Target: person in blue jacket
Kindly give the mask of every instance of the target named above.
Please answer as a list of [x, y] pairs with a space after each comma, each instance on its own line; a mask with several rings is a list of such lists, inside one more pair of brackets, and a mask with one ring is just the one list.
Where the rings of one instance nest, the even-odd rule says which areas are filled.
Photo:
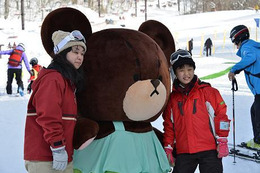
[[241, 73], [239, 72], [244, 71], [247, 84], [254, 96], [254, 101], [251, 107], [251, 118], [254, 138], [247, 143], [247, 147], [260, 148], [260, 43], [253, 40], [249, 39], [250, 35], [247, 27], [243, 25], [238, 25], [231, 30], [230, 35], [231, 41], [236, 45], [238, 50], [236, 54], [242, 59], [232, 67], [228, 75], [229, 80], [233, 80], [236, 74]]
[[17, 93], [19, 93], [22, 95], [23, 95], [24, 87], [22, 79], [22, 61], [23, 61], [25, 65], [28, 72], [30, 73], [30, 68], [27, 57], [25, 51], [25, 47], [23, 43], [19, 43], [14, 49], [4, 51], [0, 51], [0, 55], [9, 55], [7, 75], [7, 84], [6, 88], [7, 94], [12, 94], [12, 82], [14, 77], [14, 75], [18, 86]]

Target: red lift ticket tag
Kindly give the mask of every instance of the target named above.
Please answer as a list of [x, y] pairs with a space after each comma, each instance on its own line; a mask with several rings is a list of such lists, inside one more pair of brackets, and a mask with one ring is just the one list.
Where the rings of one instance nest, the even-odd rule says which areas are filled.
[[229, 130], [229, 122], [223, 121], [221, 121], [220, 124], [220, 130]]

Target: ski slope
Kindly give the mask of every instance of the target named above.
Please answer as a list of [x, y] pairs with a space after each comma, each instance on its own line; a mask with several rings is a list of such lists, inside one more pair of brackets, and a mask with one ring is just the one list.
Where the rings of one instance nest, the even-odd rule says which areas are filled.
[[[254, 10], [213, 12], [182, 16], [172, 9], [166, 8], [163, 10], [159, 10], [154, 7], [148, 10], [148, 20], [151, 19], [157, 20], [165, 24], [170, 30], [174, 36], [177, 50], [179, 48], [185, 49], [190, 38], [194, 38], [194, 44], [193, 57], [196, 64], [196, 68], [195, 73], [201, 77], [227, 69], [240, 59], [235, 54], [236, 50], [229, 40], [229, 32], [235, 25], [244, 24], [250, 28], [251, 34], [251, 38], [256, 40], [256, 33], [258, 33], [254, 19], [260, 16]], [[23, 142], [26, 113], [26, 108], [29, 96], [20, 97], [8, 96], [5, 94], [7, 63], [8, 56], [3, 56], [0, 60], [0, 125], [1, 129], [0, 134], [0, 173], [26, 173], [24, 166], [23, 155]], [[220, 91], [228, 107], [228, 113], [229, 119], [233, 119], [232, 111], [235, 109], [236, 125], [235, 133], [236, 143], [249, 140], [253, 137], [252, 134], [251, 119], [249, 110], [253, 101], [253, 96], [250, 92], [245, 82], [244, 76], [242, 73], [236, 77], [239, 89], [235, 94], [235, 107], [233, 107], [231, 87], [231, 83], [228, 79], [226, 75], [206, 81], [209, 82]], [[50, 63], [51, 59], [46, 53], [42, 45], [40, 37], [40, 32], [41, 20], [33, 22], [26, 21], [25, 26], [25, 30], [20, 30], [20, 19], [15, 18], [7, 20], [0, 18], [0, 44], [4, 44], [2, 50], [7, 49], [7, 43], [16, 43], [23, 42], [26, 47], [26, 52], [29, 59], [37, 57], [41, 65], [46, 66]], [[138, 17], [132, 18], [129, 14], [125, 13], [125, 20], [118, 20], [116, 16], [106, 16], [102, 18], [98, 18], [98, 14], [79, 6], [74, 7], [81, 10], [90, 19], [94, 32], [108, 28], [119, 27], [123, 24], [127, 28], [133, 29], [137, 30], [140, 25], [144, 20], [144, 13], [138, 13]], [[236, 158], [236, 163], [233, 163], [234, 158], [229, 156], [223, 159], [224, 173], [260, 173], [260, 164]], [[201, 50], [203, 44], [207, 37], [211, 37], [213, 41], [214, 47], [213, 56], [209, 57], [204, 57]], [[26, 88], [28, 84], [29, 75], [24, 67], [23, 80]], [[161, 117], [152, 124], [159, 129], [163, 130]], [[113, 17], [116, 21], [114, 25], [106, 25], [104, 21]], [[229, 137], [229, 143], [233, 143], [233, 129], [231, 126], [231, 131]], [[13, 83], [13, 90], [15, 91], [17, 86], [15, 80]]]

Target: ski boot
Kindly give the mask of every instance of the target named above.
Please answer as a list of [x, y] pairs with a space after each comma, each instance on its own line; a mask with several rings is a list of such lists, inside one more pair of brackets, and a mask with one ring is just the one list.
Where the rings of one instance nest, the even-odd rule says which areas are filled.
[[260, 150], [260, 144], [256, 143], [255, 143], [253, 139], [252, 139], [246, 143], [247, 147], [249, 148], [253, 148], [259, 150]]
[[20, 96], [24, 96], [24, 92], [20, 86], [18, 89]]

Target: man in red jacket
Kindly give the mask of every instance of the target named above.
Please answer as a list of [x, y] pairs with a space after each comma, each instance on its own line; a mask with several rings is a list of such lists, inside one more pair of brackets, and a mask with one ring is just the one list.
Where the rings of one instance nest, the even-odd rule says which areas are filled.
[[[164, 129], [164, 147], [170, 163], [173, 167], [175, 164], [174, 173], [193, 173], [199, 164], [200, 173], [223, 173], [223, 167], [221, 158], [228, 155], [227, 138], [229, 131], [229, 125], [230, 121], [226, 115], [227, 107], [218, 90], [214, 88], [208, 83], [200, 81], [195, 74], [194, 76], [195, 64], [189, 52], [180, 49], [171, 55], [171, 70], [176, 76], [173, 82], [173, 87], [168, 104], [163, 114], [164, 122], [163, 121]], [[176, 147], [177, 156], [175, 162], [172, 153], [174, 147]], [[214, 110], [214, 113], [209, 114], [210, 110]]]

